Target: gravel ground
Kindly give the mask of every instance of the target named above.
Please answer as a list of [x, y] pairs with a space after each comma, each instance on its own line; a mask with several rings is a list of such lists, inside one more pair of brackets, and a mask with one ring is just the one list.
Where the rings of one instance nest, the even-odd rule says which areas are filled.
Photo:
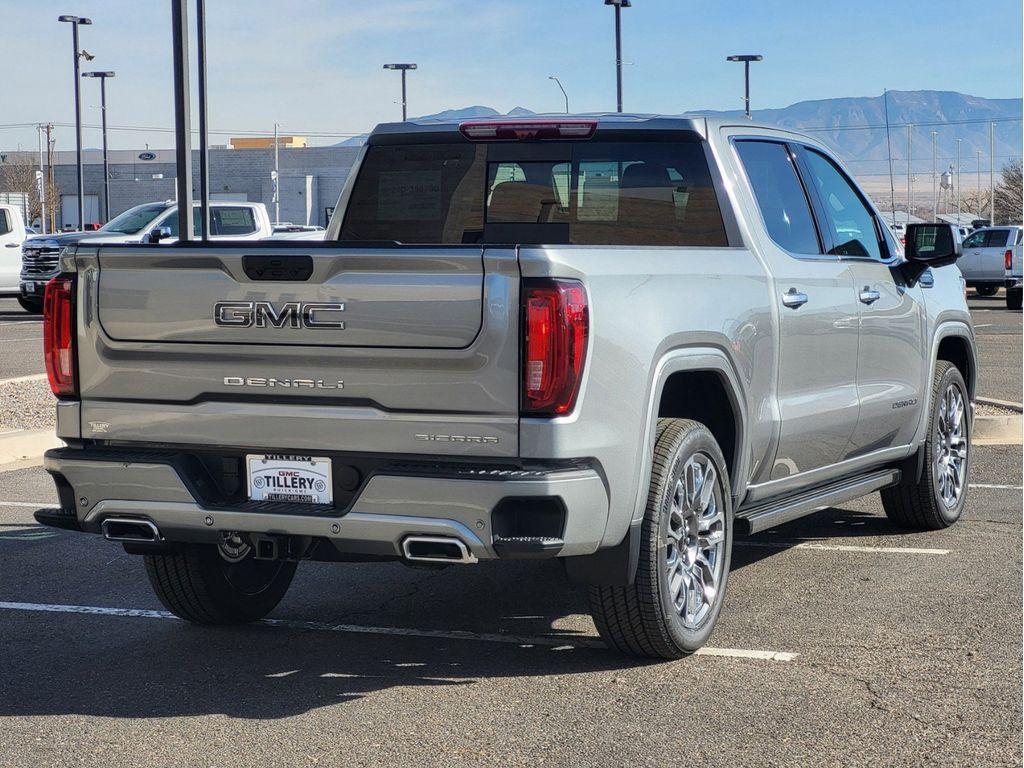
[[43, 380], [12, 382], [0, 384], [0, 431], [15, 429], [55, 429], [55, 399], [51, 393], [47, 380]]

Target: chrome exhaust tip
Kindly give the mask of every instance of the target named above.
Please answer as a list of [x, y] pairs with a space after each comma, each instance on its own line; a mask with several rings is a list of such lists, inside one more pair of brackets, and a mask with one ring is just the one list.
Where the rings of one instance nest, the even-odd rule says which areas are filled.
[[405, 559], [416, 562], [447, 563], [474, 563], [478, 561], [476, 557], [460, 539], [452, 537], [432, 536], [407, 536], [402, 543], [402, 549]]
[[129, 518], [108, 517], [101, 522], [101, 532], [106, 540], [118, 542], [158, 542], [163, 539], [156, 525], [150, 521], [141, 519]]

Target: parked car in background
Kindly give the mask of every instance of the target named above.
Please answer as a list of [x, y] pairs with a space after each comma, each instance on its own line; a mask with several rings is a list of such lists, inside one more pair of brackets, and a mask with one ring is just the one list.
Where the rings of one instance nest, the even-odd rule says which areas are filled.
[[1005, 265], [1006, 304], [1008, 309], [1018, 310], [1022, 309], [1022, 250], [1024, 246], [1021, 242], [1020, 232], [1015, 244], [1004, 253]]
[[1006, 254], [1016, 245], [1021, 245], [1024, 229], [1020, 226], [1002, 226], [1000, 227], [984, 227], [971, 233], [963, 243], [963, 255], [958, 264], [968, 286], [975, 289], [979, 296], [994, 296], [1005, 283], [1005, 272]]
[[17, 295], [19, 291], [19, 275], [21, 262], [22, 244], [26, 238], [26, 228], [24, 224], [20, 207], [8, 204], [0, 204], [0, 296]]
[[[78, 232], [34, 237], [25, 242], [21, 264], [19, 302], [28, 311], [41, 312], [45, 283], [58, 272], [58, 257], [62, 248], [78, 243], [137, 243], [150, 242], [155, 236], [162, 244], [176, 241], [178, 234], [178, 216], [176, 202], [169, 200], [138, 205], [122, 213], [94, 232]], [[219, 240], [239, 240], [262, 239], [273, 234], [269, 215], [264, 204], [245, 202], [216, 202], [211, 204], [210, 211], [212, 237]], [[193, 204], [193, 225], [196, 232], [200, 230], [199, 205]]]

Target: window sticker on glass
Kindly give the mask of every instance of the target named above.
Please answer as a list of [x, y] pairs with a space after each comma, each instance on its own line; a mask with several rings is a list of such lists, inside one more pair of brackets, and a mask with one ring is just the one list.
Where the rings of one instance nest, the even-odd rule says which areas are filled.
[[429, 220], [438, 218], [441, 214], [441, 172], [437, 170], [384, 171], [380, 174], [378, 192], [378, 216], [381, 220], [396, 221]]

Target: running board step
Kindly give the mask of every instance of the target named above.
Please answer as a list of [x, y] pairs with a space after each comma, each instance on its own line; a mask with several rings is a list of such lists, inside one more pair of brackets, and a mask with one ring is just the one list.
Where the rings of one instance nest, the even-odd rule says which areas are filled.
[[508, 537], [495, 535], [493, 539], [493, 548], [500, 558], [521, 559], [527, 559], [555, 557], [564, 545], [564, 540], [560, 538], [517, 536], [519, 537]]
[[735, 516], [735, 532], [740, 535], [750, 535], [786, 523], [827, 507], [854, 499], [895, 484], [901, 480], [900, 469], [886, 469], [832, 483], [780, 499], [769, 500], [753, 506], [740, 509]]

